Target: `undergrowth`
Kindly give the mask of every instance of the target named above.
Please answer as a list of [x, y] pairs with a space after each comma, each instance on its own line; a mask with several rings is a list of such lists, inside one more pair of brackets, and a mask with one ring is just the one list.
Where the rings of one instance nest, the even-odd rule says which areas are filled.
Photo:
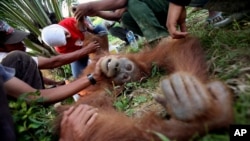
[[[235, 21], [228, 26], [221, 28], [214, 28], [203, 25], [207, 15], [207, 11], [202, 10], [195, 13], [189, 13], [187, 21], [189, 32], [194, 35], [199, 37], [203, 45], [205, 51], [210, 75], [211, 73], [211, 79], [218, 79], [224, 81], [234, 93], [234, 98], [235, 124], [250, 124], [250, 73], [250, 26], [249, 17], [240, 21]], [[53, 139], [50, 123], [54, 117], [53, 107], [45, 107], [37, 104], [31, 105], [27, 105], [23, 100], [19, 100], [16, 102], [10, 102], [10, 106], [12, 110], [13, 116], [17, 129], [19, 140], [49, 141]], [[153, 75], [146, 82], [135, 83], [135, 82], [126, 84], [126, 91], [117, 100], [114, 105], [118, 110], [123, 111], [128, 115], [132, 116], [138, 112], [138, 106], [140, 109], [142, 105], [152, 100], [152, 94], [157, 92], [157, 86], [162, 75], [158, 69], [154, 68], [152, 71]], [[198, 140], [203, 141], [229, 141], [228, 131], [221, 133], [211, 133]], [[164, 140], [168, 140], [163, 137]]]

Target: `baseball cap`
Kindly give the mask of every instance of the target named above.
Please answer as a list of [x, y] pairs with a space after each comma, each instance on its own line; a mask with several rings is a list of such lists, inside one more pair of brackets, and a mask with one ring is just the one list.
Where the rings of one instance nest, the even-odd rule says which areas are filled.
[[68, 30], [62, 26], [58, 24], [54, 24], [47, 26], [43, 28], [41, 33], [41, 37], [44, 43], [48, 45], [49, 46], [54, 46], [52, 47], [59, 46], [63, 46], [67, 44], [66, 37], [67, 39], [67, 33], [69, 34]]
[[8, 26], [7, 22], [0, 20], [0, 43], [3, 44], [13, 44], [23, 41], [23, 39], [27, 37], [30, 34], [27, 32], [15, 29], [9, 25]]

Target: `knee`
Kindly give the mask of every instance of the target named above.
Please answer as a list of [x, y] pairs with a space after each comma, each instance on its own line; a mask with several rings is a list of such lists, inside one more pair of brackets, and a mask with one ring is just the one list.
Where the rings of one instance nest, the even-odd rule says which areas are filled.
[[12, 51], [11, 53], [10, 51], [2, 61], [2, 64], [6, 65], [11, 64], [20, 60], [23, 60], [21, 59], [23, 55], [24, 56], [25, 56], [24, 53], [25, 52], [19, 51]]
[[37, 64], [36, 63], [32, 58], [33, 57], [29, 56], [26, 52], [15, 50], [17, 51], [13, 51], [7, 54], [7, 55], [2, 61], [2, 63], [6, 65], [15, 63], [16, 61], [16, 63], [19, 62], [27, 64], [33, 63]]

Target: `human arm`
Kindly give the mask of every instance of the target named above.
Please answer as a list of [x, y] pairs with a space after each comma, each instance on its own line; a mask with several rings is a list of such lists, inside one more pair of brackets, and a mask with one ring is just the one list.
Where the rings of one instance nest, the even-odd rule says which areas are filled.
[[[60, 86], [54, 88], [46, 89], [42, 89], [38, 91], [40, 91], [40, 95], [36, 96], [37, 95], [29, 95], [28, 100], [28, 102], [31, 101], [35, 100], [39, 98], [43, 98], [44, 99], [43, 103], [47, 103], [46, 104], [58, 102], [67, 98], [84, 89], [92, 84], [88, 78], [87, 76], [84, 76], [66, 85]], [[5, 82], [4, 85], [5, 88], [8, 95], [13, 97], [16, 98], [20, 97], [21, 95], [25, 93], [36, 92], [37, 90], [33, 88], [24, 82], [19, 79], [15, 77], [12, 77], [12, 78]], [[93, 76], [94, 78], [97, 82], [101, 80], [101, 78], [100, 61], [98, 61], [96, 65], [95, 70], [93, 73]]]
[[73, 52], [68, 53], [64, 54], [60, 54], [56, 56], [53, 56], [49, 58], [44, 57], [40, 56], [38, 58], [38, 68], [41, 69], [52, 69], [63, 65], [68, 64], [74, 61], [78, 60], [83, 57], [87, 56], [88, 54], [93, 52], [97, 50], [96, 49], [100, 48], [100, 47], [99, 43], [95, 41], [88, 44], [87, 46]]
[[86, 3], [80, 4], [77, 7], [75, 12], [74, 13], [75, 16], [78, 21], [82, 21], [80, 20], [85, 16], [91, 16], [96, 15], [98, 11], [112, 11], [117, 9], [124, 8], [126, 6], [127, 2], [127, 0], [101, 0], [99, 1], [94, 1]]
[[75, 141], [80, 141], [84, 140], [84, 137], [89, 127], [95, 120], [98, 114], [97, 113], [97, 109], [93, 107], [86, 105], [82, 105], [82, 104], [76, 107], [72, 107], [63, 113], [62, 121], [61, 122], [62, 127], [60, 130], [60, 137], [59, 141], [70, 141], [68, 140]]
[[[168, 14], [166, 25], [166, 28], [167, 26], [169, 32], [173, 39], [174, 38], [182, 38], [186, 36], [188, 34], [185, 21], [186, 19], [186, 12], [185, 5], [186, 5], [191, 1], [189, 0], [182, 1], [180, 0], [168, 0], [170, 1], [169, 5]], [[178, 28], [180, 28], [180, 31], [178, 31]]]
[[[66, 85], [60, 86], [54, 88], [46, 89], [42, 89], [38, 91], [40, 91], [40, 95], [39, 96], [33, 95], [29, 95], [28, 100], [28, 102], [31, 101], [41, 98], [43, 98], [43, 103], [55, 103], [65, 99], [71, 96], [90, 85], [92, 85], [86, 76], [78, 79], [73, 82]], [[24, 82], [19, 79], [15, 77], [13, 77], [13, 78], [7, 81], [4, 85], [6, 89], [8, 95], [13, 96], [11, 97], [17, 98], [21, 96], [22, 94], [27, 93], [36, 92], [37, 90], [33, 88]]]
[[127, 9], [128, 8], [120, 8], [122, 9], [118, 9], [114, 11], [101, 11], [97, 12], [96, 16], [100, 17], [107, 20], [118, 21], [120, 20], [123, 14]]

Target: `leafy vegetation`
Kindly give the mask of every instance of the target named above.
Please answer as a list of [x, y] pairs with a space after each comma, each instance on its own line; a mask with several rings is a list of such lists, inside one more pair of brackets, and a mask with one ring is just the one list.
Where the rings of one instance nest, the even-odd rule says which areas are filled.
[[18, 140], [23, 141], [31, 140], [34, 141], [51, 141], [55, 139], [55, 135], [54, 137], [52, 133], [53, 132], [51, 126], [52, 122], [55, 117], [55, 113], [52, 107], [45, 107], [36, 103], [40, 103], [44, 100], [43, 99], [39, 99], [29, 103], [31, 104], [27, 104], [27, 99], [26, 97], [30, 95], [40, 95], [39, 91], [36, 91], [38, 92], [24, 94], [16, 101], [12, 101], [12, 99], [9, 103], [9, 106], [11, 110], [13, 118], [15, 124], [15, 128], [17, 133], [17, 136]]
[[[222, 28], [214, 28], [209, 26], [205, 26], [204, 23], [207, 16], [208, 15], [207, 10], [202, 10], [195, 13], [189, 13], [187, 20], [188, 28], [190, 33], [200, 38], [206, 53], [207, 62], [209, 67], [209, 71], [211, 75], [211, 79], [218, 79], [224, 81], [234, 93], [234, 102], [235, 120], [235, 124], [250, 124], [250, 79], [249, 75], [250, 67], [249, 69], [250, 51], [250, 38], [248, 38], [250, 35], [250, 23], [249, 21], [250, 17], [246, 16], [243, 20], [235, 21], [231, 24]], [[142, 112], [147, 112], [152, 110], [158, 110], [162, 113], [161, 108], [156, 108], [158, 104], [152, 102], [152, 95], [160, 93], [158, 85], [160, 79], [163, 74], [156, 68], [152, 70], [152, 74], [157, 74], [149, 78], [146, 82], [142, 83], [127, 83], [128, 86], [132, 85], [134, 86], [130, 92], [132, 92], [128, 95], [122, 95], [120, 99], [115, 103], [121, 102], [121, 105], [114, 105], [118, 107], [118, 109], [121, 109], [130, 116], [141, 116]], [[222, 133], [210, 133], [204, 137], [198, 140], [203, 141], [229, 141], [229, 133], [230, 132], [226, 131]], [[140, 99], [141, 97], [145, 97], [148, 99], [138, 104], [132, 104], [137, 102], [136, 98]], [[167, 140], [166, 138], [162, 138], [162, 140]], [[188, 8], [189, 12], [192, 10]], [[159, 137], [163, 137], [160, 134]]]
[[[224, 81], [234, 93], [235, 101], [234, 105], [235, 113], [235, 123], [240, 124], [250, 124], [250, 77], [249, 73], [250, 69], [249, 65], [250, 55], [250, 27], [249, 16], [240, 21], [235, 21], [228, 26], [221, 28], [215, 28], [203, 25], [208, 13], [205, 9], [197, 12], [188, 14], [187, 22], [189, 31], [190, 33], [199, 37], [206, 51], [210, 74], [212, 79], [216, 78]], [[63, 2], [59, 0], [25, 0], [21, 1], [9, 0], [0, 1], [0, 16], [11, 23], [17, 28], [28, 30], [31, 32], [34, 37], [28, 38], [31, 39], [24, 42], [32, 49], [34, 54], [49, 56], [54, 54], [54, 50], [42, 44], [39, 37], [41, 28], [53, 22], [48, 17], [47, 12], [55, 11], [57, 20], [61, 19], [61, 12], [59, 6]], [[40, 105], [34, 104], [27, 105], [21, 97], [20, 99], [14, 102], [12, 100], [10, 103], [18, 135], [19, 140], [49, 141], [54, 139], [51, 128], [51, 122], [55, 116], [54, 109], [53, 107], [45, 107]], [[118, 110], [123, 111], [129, 116], [140, 116], [145, 112], [156, 110], [162, 113], [161, 109], [158, 104], [154, 102], [152, 95], [160, 93], [158, 85], [163, 74], [156, 66], [152, 71], [152, 76], [145, 81], [139, 83], [137, 82], [128, 83], [124, 92], [117, 99], [114, 105]], [[199, 140], [204, 141], [229, 141], [228, 132], [224, 133], [211, 133]], [[62, 77], [68, 77], [71, 69], [67, 66], [63, 70]], [[117, 38], [113, 37], [109, 35], [110, 42], [117, 43]], [[128, 53], [134, 51], [128, 47], [124, 47]], [[169, 140], [162, 135], [157, 133], [156, 133], [163, 140]], [[68, 6], [73, 1], [66, 0]], [[99, 23], [101, 19], [99, 19], [93, 23]], [[139, 48], [143, 48], [143, 43], [141, 43]], [[54, 75], [59, 75], [57, 71]]]

